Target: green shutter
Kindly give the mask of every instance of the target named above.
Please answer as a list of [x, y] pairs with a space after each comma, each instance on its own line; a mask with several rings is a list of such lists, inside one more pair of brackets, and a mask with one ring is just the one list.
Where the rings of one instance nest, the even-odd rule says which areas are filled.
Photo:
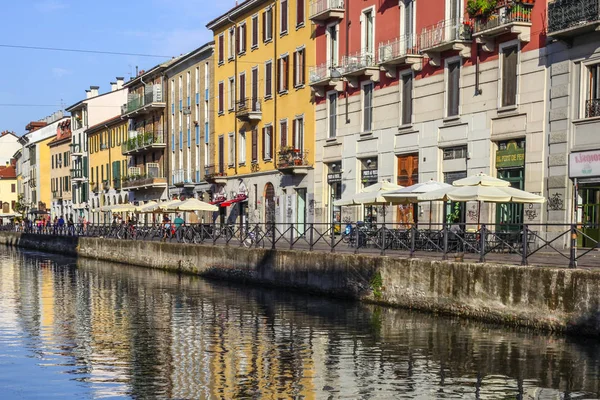
[[83, 164], [83, 169], [82, 173], [85, 178], [88, 178], [88, 158], [85, 156], [84, 155], [82, 166]]

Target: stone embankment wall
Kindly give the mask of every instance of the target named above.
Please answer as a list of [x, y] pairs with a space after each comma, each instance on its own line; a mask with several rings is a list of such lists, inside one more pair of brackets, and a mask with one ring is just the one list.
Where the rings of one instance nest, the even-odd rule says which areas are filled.
[[363, 255], [257, 249], [234, 247], [119, 240], [95, 238], [58, 237], [0, 232], [0, 244], [12, 245], [45, 251], [218, 278], [284, 287], [400, 307], [465, 316], [483, 320], [567, 332], [600, 335], [600, 271], [448, 262], [371, 256]]

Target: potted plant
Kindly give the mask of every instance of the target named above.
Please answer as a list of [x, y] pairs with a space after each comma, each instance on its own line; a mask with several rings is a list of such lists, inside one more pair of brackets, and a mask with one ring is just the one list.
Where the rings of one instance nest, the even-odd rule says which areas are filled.
[[487, 19], [496, 9], [498, 4], [498, 0], [468, 0], [466, 9], [469, 17], [474, 18], [478, 18]]

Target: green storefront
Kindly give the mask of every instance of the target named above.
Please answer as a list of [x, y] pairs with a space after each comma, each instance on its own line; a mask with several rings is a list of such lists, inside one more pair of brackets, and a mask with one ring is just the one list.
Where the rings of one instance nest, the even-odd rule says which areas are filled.
[[[513, 188], [524, 190], [525, 174], [525, 139], [520, 139], [516, 140], [504, 141], [498, 143], [498, 149], [496, 152], [496, 161], [497, 177], [509, 182]], [[512, 203], [502, 203], [496, 205], [496, 219], [497, 229], [507, 231], [520, 230], [523, 222], [523, 205]]]

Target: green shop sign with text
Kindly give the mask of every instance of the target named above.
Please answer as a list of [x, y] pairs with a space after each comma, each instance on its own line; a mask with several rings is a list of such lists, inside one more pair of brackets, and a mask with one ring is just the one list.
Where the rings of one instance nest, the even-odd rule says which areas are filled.
[[498, 169], [516, 167], [523, 167], [525, 164], [525, 149], [517, 146], [516, 142], [510, 142], [505, 150], [498, 150], [496, 153], [496, 168]]

